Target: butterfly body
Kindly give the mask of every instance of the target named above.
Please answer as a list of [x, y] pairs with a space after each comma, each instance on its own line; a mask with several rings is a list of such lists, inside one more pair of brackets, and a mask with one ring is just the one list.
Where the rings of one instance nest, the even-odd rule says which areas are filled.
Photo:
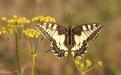
[[72, 27], [69, 26], [66, 31], [65, 35], [65, 39], [64, 43], [66, 46], [66, 47], [71, 49], [71, 48], [74, 44], [74, 37], [73, 36]]
[[74, 28], [71, 28], [73, 27], [69, 25], [67, 28], [61, 25], [54, 23], [41, 23], [37, 24], [37, 27], [36, 27], [38, 31], [40, 31], [45, 38], [49, 40], [51, 44], [52, 50], [55, 54], [56, 56], [60, 58], [61, 57], [65, 57], [69, 55], [70, 54], [74, 57], [78, 56], [82, 56], [85, 52], [87, 48], [87, 43], [88, 45], [89, 40], [93, 40], [102, 29], [102, 26], [101, 25], [96, 23], [92, 24], [86, 24], [80, 25]]

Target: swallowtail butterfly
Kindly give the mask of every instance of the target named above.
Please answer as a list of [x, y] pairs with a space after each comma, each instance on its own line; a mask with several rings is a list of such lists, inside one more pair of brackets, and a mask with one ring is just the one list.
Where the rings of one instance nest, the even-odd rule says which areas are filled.
[[76, 56], [80, 56], [84, 55], [84, 54], [86, 51], [88, 45], [87, 45], [89, 41], [94, 39], [97, 35], [98, 34], [100, 33], [102, 29], [102, 25], [98, 24], [99, 23], [89, 24], [83, 24], [78, 26], [74, 28], [71, 27], [73, 26], [68, 26], [67, 28], [61, 25], [54, 23], [49, 23], [44, 22], [37, 24], [37, 25], [36, 29], [40, 32], [41, 32], [44, 37], [50, 41], [52, 48], [52, 50], [58, 58], [65, 57], [69, 54], [70, 54], [75, 58]]

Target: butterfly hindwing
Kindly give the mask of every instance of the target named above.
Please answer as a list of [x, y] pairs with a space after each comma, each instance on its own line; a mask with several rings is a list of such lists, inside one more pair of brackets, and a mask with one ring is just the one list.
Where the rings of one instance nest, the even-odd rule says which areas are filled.
[[63, 57], [66, 56], [64, 55], [68, 53], [67, 52], [68, 48], [64, 45], [65, 38], [66, 28], [61, 25], [59, 25], [55, 23], [40, 23], [38, 24], [37, 25], [37, 30], [41, 32], [43, 36], [51, 42], [52, 50], [53, 52], [54, 50], [55, 55], [58, 57]]
[[73, 31], [72, 29], [74, 36], [75, 44], [72, 48], [71, 50], [72, 52], [71, 53], [74, 57], [83, 55], [84, 53], [85, 51], [86, 53], [87, 46], [89, 41], [94, 39], [99, 33], [102, 29], [102, 26], [99, 24], [95, 24], [97, 23], [93, 24], [85, 24], [75, 27], [77, 28], [73, 28]]

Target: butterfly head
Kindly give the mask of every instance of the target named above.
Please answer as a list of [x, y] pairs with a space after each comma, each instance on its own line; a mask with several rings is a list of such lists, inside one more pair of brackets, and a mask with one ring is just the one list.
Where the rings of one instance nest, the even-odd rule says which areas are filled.
[[68, 25], [67, 29], [68, 27], [68, 29], [72, 29], [72, 25]]

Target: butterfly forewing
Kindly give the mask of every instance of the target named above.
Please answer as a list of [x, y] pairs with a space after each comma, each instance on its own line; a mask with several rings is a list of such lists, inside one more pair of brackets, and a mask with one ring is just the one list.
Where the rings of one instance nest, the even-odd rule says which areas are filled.
[[40, 31], [44, 37], [48, 39], [51, 43], [52, 48], [52, 52], [53, 50], [56, 56], [57, 55], [59, 57], [65, 57], [65, 53], [66, 55], [67, 53], [68, 48], [66, 47], [64, 43], [65, 39], [66, 28], [61, 25], [59, 25], [55, 23], [41, 23], [37, 24], [37, 27], [36, 27], [38, 31]]
[[99, 33], [102, 29], [102, 26], [99, 24], [95, 24], [97, 23], [93, 24], [85, 24], [75, 27], [77, 28], [73, 28], [72, 32], [73, 31], [75, 43], [71, 50], [73, 52], [71, 52], [74, 57], [79, 56], [83, 54], [85, 53], [83, 52], [85, 52], [87, 48], [87, 42], [88, 44], [89, 40], [93, 40]]

